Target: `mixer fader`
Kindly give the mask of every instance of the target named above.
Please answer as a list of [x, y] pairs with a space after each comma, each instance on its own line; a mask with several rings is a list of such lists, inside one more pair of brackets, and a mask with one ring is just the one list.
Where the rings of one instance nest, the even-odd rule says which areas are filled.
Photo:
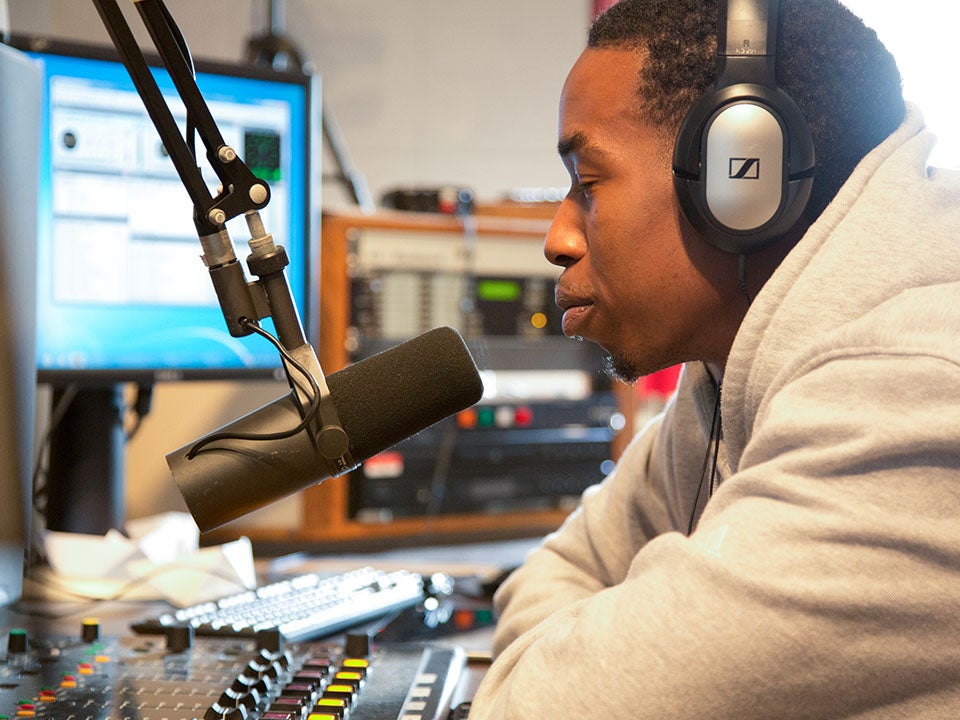
[[0, 656], [0, 717], [63, 720], [377, 720], [437, 720], [448, 717], [452, 697], [463, 663], [463, 653], [457, 649], [423, 644], [371, 646], [365, 635], [348, 635], [342, 643], [285, 644], [279, 634], [267, 632], [252, 640], [194, 637], [188, 628], [172, 629], [164, 637], [127, 636], [101, 639], [94, 624], [84, 623], [80, 636], [31, 636], [24, 630], [9, 631], [6, 656]]

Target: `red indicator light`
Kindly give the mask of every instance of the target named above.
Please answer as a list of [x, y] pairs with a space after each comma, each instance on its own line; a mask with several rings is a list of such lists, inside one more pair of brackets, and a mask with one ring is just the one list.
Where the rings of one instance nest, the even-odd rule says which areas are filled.
[[532, 408], [525, 406], [518, 406], [515, 411], [515, 424], [519, 427], [527, 427], [533, 424], [534, 414]]

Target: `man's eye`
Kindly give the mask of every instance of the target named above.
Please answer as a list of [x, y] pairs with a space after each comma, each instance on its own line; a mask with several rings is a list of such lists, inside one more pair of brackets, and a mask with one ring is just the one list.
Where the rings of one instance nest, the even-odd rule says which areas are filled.
[[578, 179], [575, 182], [578, 193], [585, 197], [589, 198], [593, 187], [595, 183], [591, 181], [582, 181]]

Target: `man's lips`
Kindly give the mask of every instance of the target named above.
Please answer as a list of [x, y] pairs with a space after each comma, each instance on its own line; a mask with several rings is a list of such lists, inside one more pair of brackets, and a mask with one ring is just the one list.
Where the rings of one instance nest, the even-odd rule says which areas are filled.
[[582, 326], [585, 317], [592, 305], [591, 300], [566, 292], [558, 287], [555, 294], [555, 300], [557, 305], [563, 312], [562, 328], [564, 335], [571, 337], [579, 335], [578, 329]]

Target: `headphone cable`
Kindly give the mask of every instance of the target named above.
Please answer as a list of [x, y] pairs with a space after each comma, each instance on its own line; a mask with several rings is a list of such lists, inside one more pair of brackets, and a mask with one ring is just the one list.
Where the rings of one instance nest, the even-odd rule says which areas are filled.
[[738, 285], [742, 295], [746, 298], [748, 306], [752, 305], [753, 298], [751, 296], [748, 289], [746, 275], [746, 261], [747, 257], [746, 253], [740, 253], [738, 256]]
[[697, 490], [688, 520], [687, 535], [692, 534], [697, 510], [706, 475], [707, 467], [711, 457], [711, 444], [713, 456], [710, 473], [710, 482], [708, 488], [708, 500], [712, 494], [716, 475], [721, 430], [720, 425], [720, 414], [722, 379], [717, 380], [715, 399], [711, 424]]

